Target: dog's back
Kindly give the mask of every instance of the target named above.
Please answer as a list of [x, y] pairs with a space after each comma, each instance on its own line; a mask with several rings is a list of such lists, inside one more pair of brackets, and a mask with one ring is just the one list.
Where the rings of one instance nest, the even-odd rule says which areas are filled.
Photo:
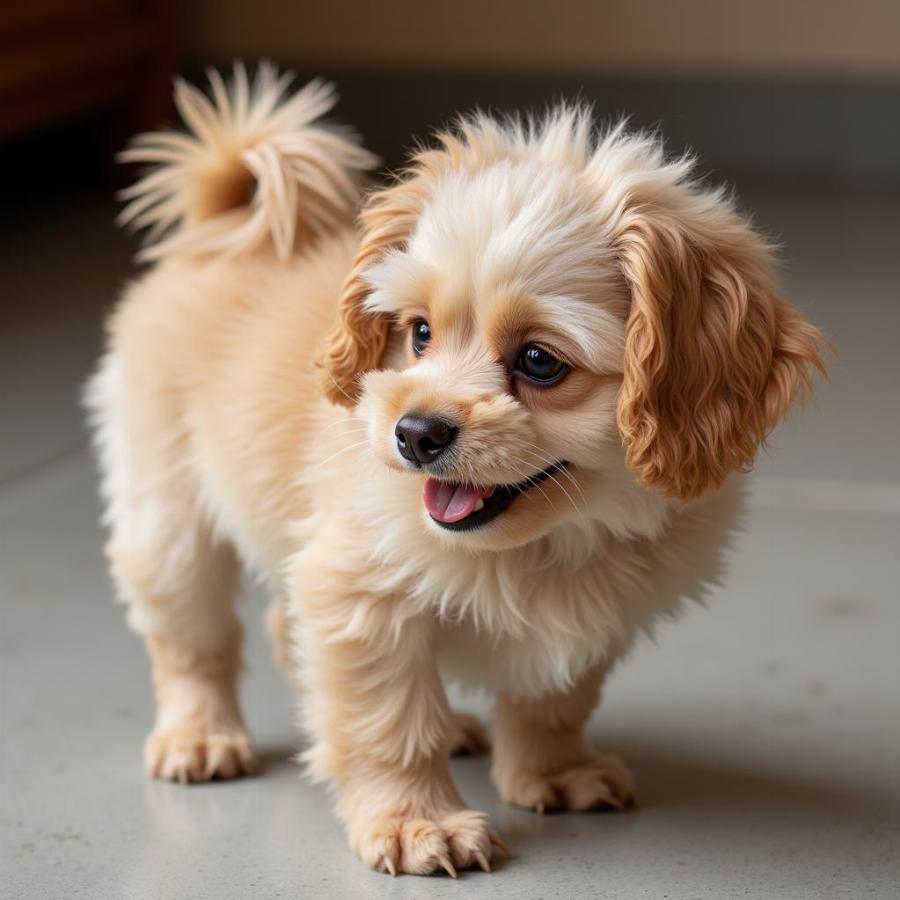
[[[296, 468], [297, 443], [289, 435], [303, 431], [317, 395], [312, 361], [319, 339], [332, 322], [340, 285], [350, 267], [356, 244], [353, 222], [359, 201], [361, 171], [375, 159], [343, 133], [313, 124], [335, 102], [331, 87], [318, 81], [285, 98], [287, 80], [264, 63], [252, 84], [239, 66], [230, 89], [211, 71], [212, 101], [182, 81], [176, 85], [176, 103], [192, 134], [157, 132], [138, 137], [121, 159], [155, 166], [124, 194], [128, 202], [119, 219], [123, 225], [148, 229], [148, 240], [139, 257], [156, 265], [128, 288], [109, 322], [107, 352], [86, 393], [102, 469], [113, 558], [149, 555], [148, 567], [166, 571], [159, 547], [138, 549], [143, 544], [184, 545], [164, 556], [190, 556], [202, 530], [214, 530], [238, 542], [242, 553], [262, 569], [277, 565], [268, 536], [278, 529], [253, 519], [284, 517], [296, 498], [286, 489]], [[245, 485], [250, 508], [237, 495]]]

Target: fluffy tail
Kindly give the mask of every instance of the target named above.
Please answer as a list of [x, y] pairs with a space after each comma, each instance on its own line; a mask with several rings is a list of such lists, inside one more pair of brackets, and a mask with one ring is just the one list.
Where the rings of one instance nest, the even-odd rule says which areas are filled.
[[164, 131], [140, 134], [118, 158], [124, 162], [148, 164], [153, 168], [119, 197], [128, 201], [117, 222], [134, 230], [147, 229], [146, 243], [138, 258], [150, 260], [177, 254], [240, 253], [270, 242], [280, 259], [289, 257], [300, 238], [324, 233], [354, 216], [359, 200], [362, 172], [375, 166], [378, 159], [357, 144], [353, 134], [316, 125], [316, 120], [331, 109], [337, 98], [333, 85], [316, 79], [291, 95], [288, 90], [294, 73], [279, 73], [271, 63], [261, 63], [252, 82], [244, 66], [237, 62], [228, 88], [217, 70], [207, 71], [212, 98], [178, 78], [175, 84], [175, 102], [188, 133]]

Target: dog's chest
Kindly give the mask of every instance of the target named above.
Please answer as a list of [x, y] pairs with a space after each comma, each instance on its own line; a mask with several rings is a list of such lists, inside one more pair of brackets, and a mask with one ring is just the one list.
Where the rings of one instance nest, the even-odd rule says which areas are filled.
[[[531, 696], [567, 689], [587, 670], [599, 664], [612, 662], [628, 648], [635, 631], [614, 580], [605, 575], [601, 558], [595, 564], [571, 573], [558, 566], [544, 571], [493, 571], [472, 579], [469, 589], [450, 596], [444, 595], [436, 604], [440, 625], [440, 666], [444, 677], [468, 686], [481, 686]], [[615, 563], [607, 560], [607, 570]]]
[[548, 693], [566, 690], [584, 673], [599, 663], [613, 663], [623, 651], [617, 641], [600, 638], [575, 645], [570, 641], [556, 643], [536, 634], [514, 639], [508, 635], [494, 636], [473, 629], [470, 623], [461, 623], [443, 628], [439, 648], [438, 666], [442, 677], [447, 683], [455, 683], [467, 689], [486, 689], [493, 692], [502, 691], [518, 696], [539, 697]]
[[493, 557], [493, 564], [432, 570], [426, 584], [441, 586], [430, 596], [431, 609], [440, 623], [440, 657], [443, 674], [458, 681], [530, 696], [569, 689], [586, 670], [598, 665], [611, 665], [628, 651], [639, 632], [651, 632], [659, 618], [673, 618], [689, 600], [701, 600], [722, 577], [725, 551], [730, 543], [743, 498], [738, 486], [725, 489], [718, 496], [672, 516], [664, 532], [655, 539], [620, 540], [597, 535], [593, 553], [578, 563], [541, 565], [538, 559]]

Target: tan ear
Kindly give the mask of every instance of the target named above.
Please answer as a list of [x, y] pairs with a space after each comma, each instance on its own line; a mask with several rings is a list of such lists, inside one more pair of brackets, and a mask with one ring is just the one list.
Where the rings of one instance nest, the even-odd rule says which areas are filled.
[[364, 278], [365, 272], [392, 249], [402, 246], [410, 235], [423, 204], [424, 194], [421, 173], [370, 195], [360, 215], [363, 233], [353, 266], [343, 286], [338, 306], [338, 316], [319, 353], [317, 364], [322, 370], [321, 386], [329, 400], [350, 407], [358, 401], [360, 391], [359, 376], [365, 372], [379, 367], [390, 330], [390, 316], [365, 309], [364, 302], [370, 290]]
[[624, 379], [616, 413], [629, 467], [648, 485], [671, 497], [687, 500], [719, 486], [730, 472], [750, 470], [757, 450], [797, 396], [809, 392], [812, 370], [824, 371], [820, 351], [824, 341], [820, 332], [777, 296], [769, 248], [723, 196], [691, 185], [676, 185], [673, 205], [658, 194], [651, 202], [638, 204], [622, 212], [613, 236], [633, 301], [626, 330]]

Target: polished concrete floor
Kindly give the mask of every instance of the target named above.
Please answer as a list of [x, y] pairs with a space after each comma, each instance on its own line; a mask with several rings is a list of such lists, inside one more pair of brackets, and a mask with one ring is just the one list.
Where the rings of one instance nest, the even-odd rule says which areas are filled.
[[[259, 626], [262, 604], [251, 590], [243, 608], [251, 636], [244, 702], [264, 765], [258, 778], [189, 788], [144, 780], [139, 747], [152, 719], [145, 653], [114, 602], [102, 562], [92, 467], [86, 453], [75, 396], [98, 348], [101, 316], [129, 270], [127, 245], [110, 227], [110, 208], [89, 198], [72, 198], [7, 219], [0, 229], [0, 530], [0, 897], [25, 900], [326, 897], [665, 898], [672, 900], [894, 898], [900, 896], [900, 614], [900, 197], [813, 186], [756, 183], [742, 186], [762, 225], [783, 243], [789, 294], [825, 328], [838, 350], [812, 408], [779, 430], [755, 480], [753, 513], [734, 555], [731, 579], [708, 606], [661, 630], [658, 646], [643, 645], [614, 677], [591, 729], [597, 743], [626, 757], [638, 778], [640, 805], [624, 814], [538, 816], [502, 806], [489, 784], [487, 759], [460, 759], [453, 768], [467, 801], [489, 812], [515, 854], [490, 875], [466, 872], [459, 879], [390, 878], [366, 870], [347, 850], [323, 789], [305, 784], [291, 758], [299, 744], [290, 694], [272, 665]], [[459, 702], [483, 714], [488, 699], [475, 696]]]

